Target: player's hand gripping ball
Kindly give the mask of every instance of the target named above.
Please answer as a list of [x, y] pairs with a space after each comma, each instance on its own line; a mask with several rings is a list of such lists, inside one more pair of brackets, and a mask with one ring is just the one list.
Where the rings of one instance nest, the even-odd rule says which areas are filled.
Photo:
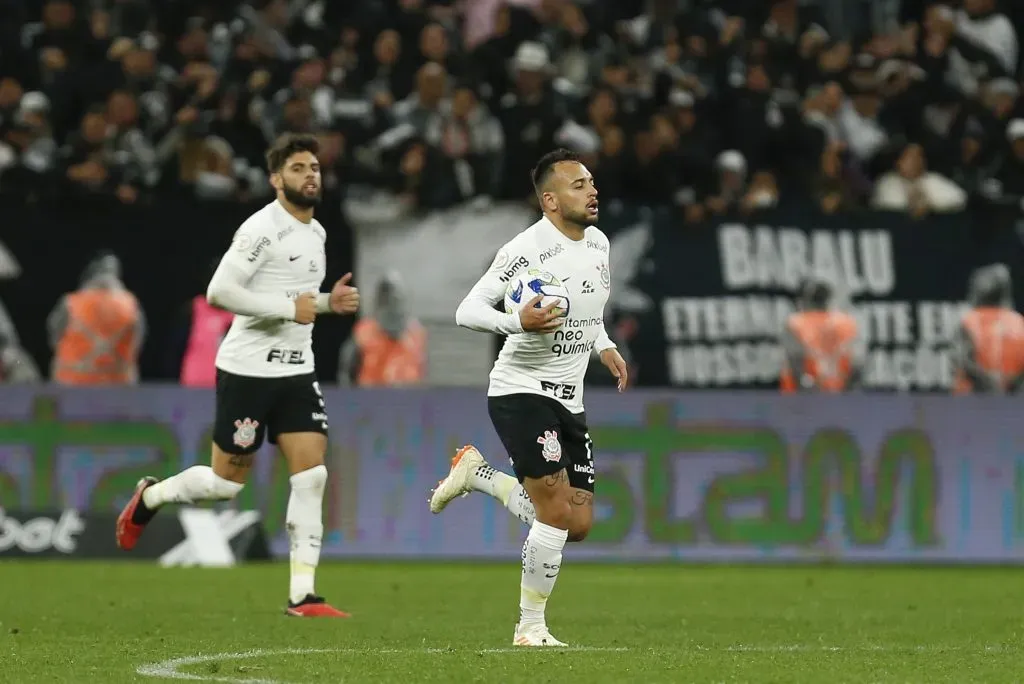
[[[549, 272], [538, 269], [530, 269], [513, 278], [507, 286], [504, 300], [505, 312], [510, 313], [519, 312], [525, 330], [529, 332], [549, 332], [560, 327], [569, 314], [570, 308], [569, 292], [558, 278]], [[532, 307], [532, 311], [524, 311], [524, 307]]]

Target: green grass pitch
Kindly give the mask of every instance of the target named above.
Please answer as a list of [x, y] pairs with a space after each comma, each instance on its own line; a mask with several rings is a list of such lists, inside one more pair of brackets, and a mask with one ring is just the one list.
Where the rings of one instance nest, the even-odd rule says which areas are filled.
[[167, 569], [136, 563], [0, 562], [0, 682], [147, 682], [198, 681], [285, 683], [314, 682], [644, 682], [839, 682], [1024, 682], [1024, 583], [1019, 569], [759, 567], [573, 565], [568, 556], [547, 613], [553, 635], [575, 646], [566, 651], [511, 648], [518, 603], [519, 559], [503, 564], [324, 563], [319, 570], [318, 588], [333, 604], [354, 614], [351, 620], [288, 619], [282, 614], [287, 564], [252, 565], [231, 569]]

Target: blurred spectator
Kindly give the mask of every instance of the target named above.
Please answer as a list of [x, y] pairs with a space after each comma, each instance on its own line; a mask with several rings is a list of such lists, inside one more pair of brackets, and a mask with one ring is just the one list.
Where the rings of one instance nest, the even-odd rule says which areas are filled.
[[827, 283], [811, 279], [804, 284], [797, 299], [797, 311], [788, 317], [780, 340], [785, 356], [779, 387], [783, 393], [816, 391], [833, 393], [846, 391], [858, 387], [862, 379], [862, 371], [866, 349], [855, 318], [849, 314], [835, 309], [833, 305], [834, 293], [832, 286]]
[[862, 201], [866, 193], [863, 188], [870, 187], [870, 182], [859, 174], [856, 167], [849, 163], [849, 157], [844, 144], [837, 142], [831, 142], [826, 145], [821, 155], [820, 172], [813, 191], [822, 212], [829, 214], [852, 210], [862, 206]]
[[966, 203], [966, 192], [947, 178], [937, 173], [928, 171], [923, 149], [919, 144], [911, 144], [904, 149], [896, 163], [894, 171], [884, 174], [877, 183], [872, 203], [873, 207], [880, 210], [905, 211], [916, 217], [921, 217], [931, 213], [940, 213], [962, 210]]
[[389, 273], [381, 281], [377, 288], [372, 314], [364, 314], [356, 325], [351, 338], [341, 349], [338, 384], [356, 384], [360, 386], [403, 386], [421, 383], [425, 379], [427, 338], [424, 327], [407, 313], [400, 277], [395, 273]]
[[28, 353], [0, 329], [0, 384], [36, 383], [41, 381], [41, 375], [34, 361]]
[[976, 270], [969, 285], [968, 300], [972, 308], [963, 318], [954, 343], [955, 393], [1017, 393], [1024, 382], [1024, 317], [1013, 309], [1012, 284], [1009, 270], [1001, 263]]
[[[920, 181], [926, 197], [939, 178], [952, 179], [970, 196], [1006, 203], [991, 175], [1012, 172], [1012, 159], [1001, 146], [1012, 120], [1024, 118], [1018, 78], [1020, 7], [995, 0], [965, 0], [955, 3], [770, 0], [650, 0], [640, 3], [550, 0], [370, 0], [357, 4], [263, 0], [190, 4], [172, 9], [134, 0], [83, 5], [65, 0], [49, 0], [21, 11], [3, 33], [6, 62], [0, 70], [0, 193], [28, 200], [70, 192], [133, 203], [182, 192], [210, 201], [251, 201], [269, 193], [261, 154], [271, 138], [287, 130], [317, 133], [331, 157], [325, 178], [332, 191], [370, 185], [362, 197], [386, 193], [403, 197], [402, 209], [430, 210], [468, 201], [533, 200], [528, 171], [539, 156], [558, 143], [575, 149], [595, 171], [605, 198], [680, 206], [691, 225], [716, 212], [722, 192], [715, 160], [726, 150], [741, 153], [761, 199], [811, 191], [833, 213], [857, 208], [865, 183], [877, 180], [885, 196], [906, 196], [911, 183], [895, 182], [891, 156], [913, 140], [930, 162]], [[915, 213], [956, 209], [964, 202], [913, 201]]]
[[145, 327], [143, 313], [134, 295], [126, 289], [121, 280], [121, 266], [116, 256], [107, 252], [94, 258], [83, 271], [80, 289], [63, 297], [50, 314], [47, 323], [51, 345], [54, 350], [52, 381], [65, 385], [114, 385], [133, 384], [138, 381], [138, 355], [144, 339]]
[[1006, 135], [1009, 146], [1009, 152], [1003, 156], [995, 177], [999, 184], [998, 195], [1015, 204], [1024, 212], [1024, 119], [1015, 119], [1008, 125]]
[[503, 168], [503, 197], [521, 200], [533, 197], [530, 172], [537, 159], [553, 147], [556, 132], [564, 121], [564, 109], [550, 82], [552, 67], [547, 49], [538, 42], [524, 42], [517, 48], [513, 61], [514, 83], [511, 90], [501, 98], [498, 116], [506, 135], [506, 153]]
[[[170, 345], [174, 361], [174, 375], [179, 377], [181, 386], [212, 388], [216, 386], [216, 372], [215, 361], [219, 346], [232, 324], [234, 317], [230, 312], [209, 305], [204, 287], [204, 292], [193, 297], [182, 312], [177, 343]], [[219, 263], [215, 260], [208, 272], [210, 278]]]

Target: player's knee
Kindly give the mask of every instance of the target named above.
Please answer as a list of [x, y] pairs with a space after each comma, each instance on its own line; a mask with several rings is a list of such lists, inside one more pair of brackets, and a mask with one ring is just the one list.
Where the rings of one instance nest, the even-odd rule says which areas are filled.
[[328, 472], [326, 466], [320, 464], [300, 471], [291, 476], [290, 480], [293, 490], [310, 490], [321, 493], [325, 490], [328, 480]]
[[536, 519], [545, 524], [559, 529], [568, 530], [572, 522], [572, 507], [568, 500], [554, 498], [543, 501], [540, 505], [535, 501], [535, 507]]
[[573, 521], [573, 522], [568, 529], [568, 536], [567, 541], [572, 542], [581, 542], [585, 540], [589, 534], [593, 522], [589, 521]]

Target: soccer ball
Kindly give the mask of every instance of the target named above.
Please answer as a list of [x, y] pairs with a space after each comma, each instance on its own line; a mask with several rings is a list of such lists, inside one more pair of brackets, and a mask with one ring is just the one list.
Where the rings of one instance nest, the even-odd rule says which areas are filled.
[[558, 317], [567, 317], [569, 313], [570, 303], [567, 289], [558, 278], [549, 272], [538, 269], [531, 269], [513, 278], [508, 284], [504, 299], [505, 313], [513, 313], [518, 312], [530, 301], [538, 295], [544, 296], [535, 306], [542, 309], [553, 302], [557, 302], [556, 306], [553, 311]]

